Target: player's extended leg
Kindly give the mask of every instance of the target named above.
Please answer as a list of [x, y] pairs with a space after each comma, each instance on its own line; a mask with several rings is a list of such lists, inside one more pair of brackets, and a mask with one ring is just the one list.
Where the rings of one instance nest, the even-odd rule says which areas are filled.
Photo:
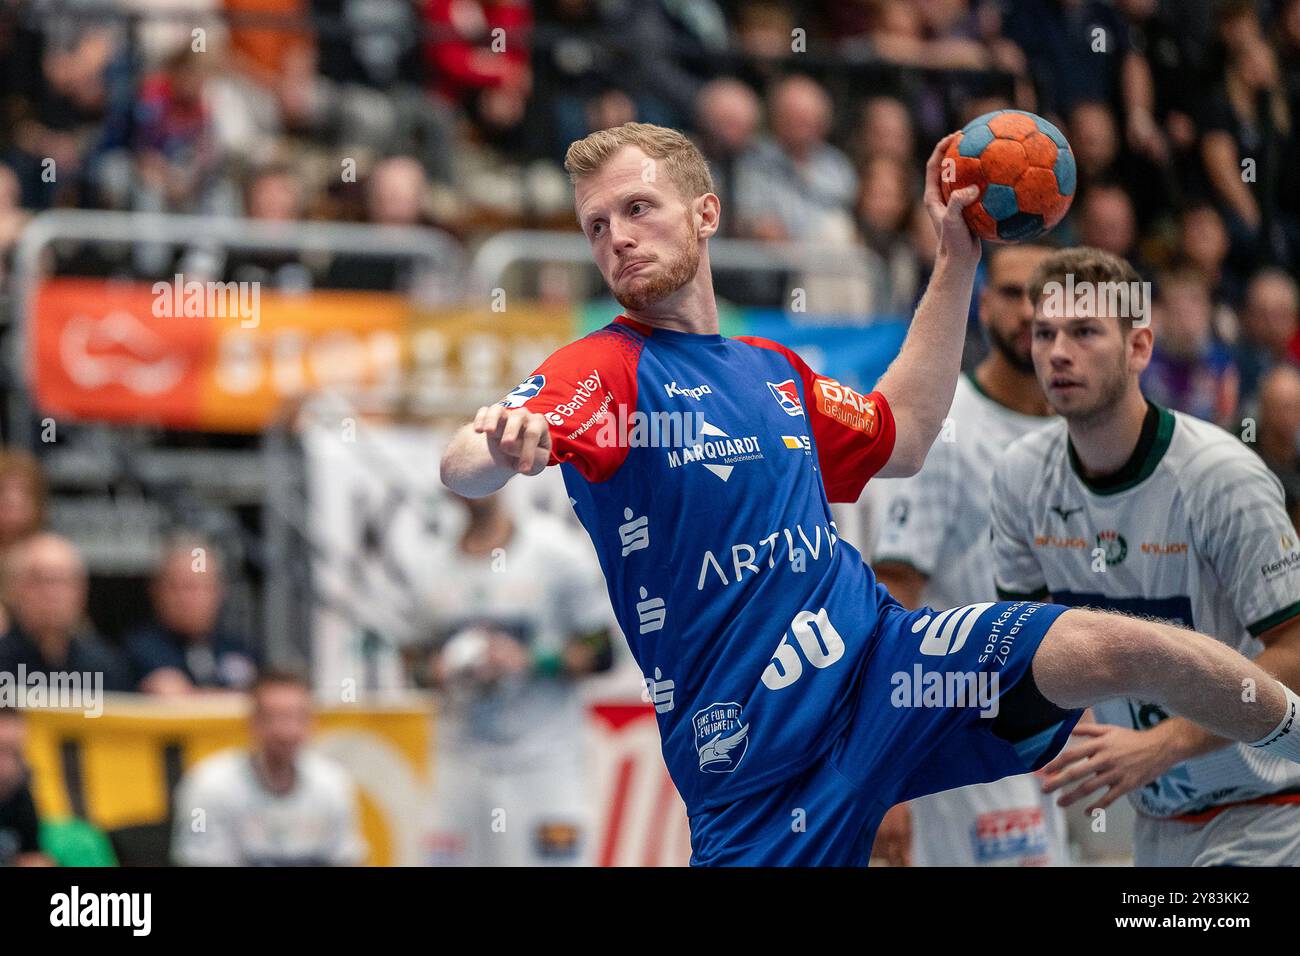
[[1286, 690], [1273, 678], [1247, 658], [1210, 637], [1164, 623], [1109, 612], [1072, 609], [1061, 614], [1049, 628], [1032, 660], [1032, 673], [1038, 689], [1047, 700], [1064, 709], [1082, 708], [1105, 699], [1124, 696], [1152, 701], [1214, 733], [1244, 743], [1256, 743], [1280, 729], [1291, 706]]

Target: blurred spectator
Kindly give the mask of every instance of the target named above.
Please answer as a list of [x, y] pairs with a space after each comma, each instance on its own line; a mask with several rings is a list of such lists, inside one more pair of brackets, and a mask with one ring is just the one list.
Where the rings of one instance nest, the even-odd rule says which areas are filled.
[[1199, 273], [1186, 268], [1161, 276], [1152, 318], [1155, 343], [1150, 363], [1142, 375], [1143, 393], [1158, 405], [1179, 410], [1222, 426], [1231, 424], [1238, 402], [1238, 375], [1229, 349], [1214, 338], [1211, 327], [1212, 303], [1206, 281]]
[[1118, 7], [1125, 16], [1134, 49], [1144, 57], [1150, 69], [1153, 94], [1152, 115], [1163, 131], [1177, 169], [1184, 175], [1190, 163], [1197, 162], [1194, 149], [1198, 135], [1196, 121], [1210, 84], [1208, 68], [1214, 29], [1214, 6], [1217, 0], [1120, 0]]
[[754, 145], [762, 120], [762, 105], [757, 95], [747, 84], [731, 78], [721, 78], [705, 85], [699, 96], [696, 113], [696, 144], [709, 164], [715, 192], [720, 198], [723, 213], [719, 234], [725, 237], [737, 235], [737, 208], [734, 201], [734, 188], [737, 162]]
[[868, 161], [862, 171], [857, 206], [857, 220], [862, 239], [866, 246], [882, 258], [887, 275], [888, 300], [874, 304], [875, 310], [893, 315], [910, 315], [912, 303], [916, 300], [919, 268], [916, 254], [911, 246], [910, 229], [912, 213], [918, 198], [914, 195], [911, 184], [911, 173], [906, 163], [897, 159], [880, 156]]
[[252, 688], [251, 749], [226, 750], [202, 760], [185, 774], [176, 791], [172, 852], [176, 864], [195, 866], [347, 866], [361, 864], [365, 855], [355, 786], [339, 764], [307, 747], [313, 723], [313, 706], [308, 685], [294, 674], [267, 671]]
[[[47, 487], [43, 471], [37, 459], [28, 452], [14, 449], [0, 449], [0, 568], [6, 562], [9, 551], [20, 541], [44, 527], [46, 522]], [[0, 634], [9, 629], [10, 621], [7, 609], [0, 603]]]
[[87, 571], [80, 554], [69, 540], [53, 533], [40, 532], [10, 547], [6, 562], [5, 601], [12, 623], [7, 633], [0, 639], [0, 671], [14, 674], [21, 665], [28, 674], [85, 673], [103, 675], [103, 689], [110, 691], [130, 690], [128, 677], [116, 654], [90, 632], [86, 615]]
[[246, 215], [251, 219], [273, 222], [288, 222], [302, 219], [305, 209], [304, 187], [296, 171], [286, 163], [275, 163], [254, 170], [246, 179], [245, 200]]
[[185, 695], [202, 689], [246, 690], [256, 678], [256, 664], [247, 642], [227, 632], [218, 624], [226, 587], [221, 555], [210, 543], [198, 538], [176, 540], [167, 547], [155, 571], [150, 591], [155, 620], [126, 637], [125, 651], [136, 688], [141, 692], [169, 696]]
[[1280, 269], [1265, 269], [1256, 274], [1247, 286], [1245, 304], [1241, 319], [1241, 334], [1236, 346], [1236, 360], [1241, 376], [1241, 398], [1247, 402], [1254, 398], [1264, 373], [1272, 366], [1288, 360], [1288, 346], [1300, 327], [1300, 292], [1294, 279]]
[[1255, 449], [1283, 484], [1287, 508], [1296, 526], [1300, 529], [1300, 370], [1291, 365], [1279, 365], [1265, 375], [1260, 386], [1257, 442]]
[[1155, 95], [1150, 67], [1142, 54], [1133, 48], [1128, 26], [1114, 7], [1100, 0], [1018, 0], [1002, 22], [1008, 38], [1024, 50], [1037, 91], [1039, 112], [1049, 116], [1068, 117], [1081, 101], [1103, 102], [1123, 112], [1126, 141], [1133, 150], [1159, 162], [1167, 158], [1167, 144], [1154, 115]]
[[[1079, 244], [1099, 248], [1132, 261], [1138, 237], [1136, 213], [1127, 192], [1119, 186], [1105, 185], [1094, 187], [1081, 197], [1078, 213]], [[1134, 262], [1140, 270], [1141, 264]]]
[[7, 706], [0, 706], [0, 867], [51, 865], [52, 861], [41, 851], [39, 844], [39, 820], [29, 786], [29, 772], [24, 759], [25, 721], [21, 711]]
[[1068, 122], [1069, 142], [1076, 158], [1079, 184], [1084, 189], [1092, 184], [1112, 180], [1116, 162], [1120, 152], [1120, 138], [1113, 111], [1103, 103], [1096, 101], [1080, 101], [1071, 111]]
[[639, 119], [680, 128], [690, 125], [698, 95], [704, 84], [722, 72], [730, 41], [726, 20], [716, 0], [693, 0], [690, 4], [671, 0], [606, 0], [602, 9], [612, 32], [616, 32], [622, 83], [637, 104]]
[[810, 78], [798, 75], [785, 78], [770, 94], [771, 137], [764, 137], [739, 161], [736, 180], [736, 198], [742, 231], [756, 238], [772, 240], [817, 238], [822, 241], [847, 240], [851, 235], [851, 211], [857, 189], [857, 178], [846, 156], [826, 141], [831, 124], [831, 100], [822, 87]]
[[910, 165], [915, 162], [915, 133], [911, 113], [906, 103], [896, 97], [880, 95], [868, 98], [861, 106], [861, 120], [854, 143], [855, 157], [862, 163], [879, 156], [894, 159]]
[[308, 28], [308, 0], [222, 0], [225, 10], [235, 17], [229, 29], [229, 51], [234, 64], [257, 83], [270, 89], [281, 88], [297, 65], [314, 53], [315, 38]]
[[22, 208], [22, 196], [21, 187], [15, 172], [8, 166], [0, 163], [0, 285], [5, 282], [11, 267], [11, 253], [21, 234], [32, 216]]
[[747, 83], [756, 89], [765, 89], [779, 78], [794, 50], [794, 28], [805, 25], [795, 21], [795, 11], [785, 4], [771, 0], [742, 0], [734, 15], [734, 47], [739, 60], [737, 74]]
[[1220, 33], [1227, 54], [1223, 78], [1207, 103], [1202, 118], [1202, 155], [1205, 173], [1225, 213], [1230, 235], [1243, 256], [1250, 255], [1257, 261], [1288, 263], [1296, 257], [1300, 243], [1300, 174], [1293, 160], [1296, 142], [1291, 114], [1273, 50], [1265, 39], [1253, 4], [1245, 0], [1230, 0], [1221, 12]]
[[[289, 224], [305, 217], [306, 187], [296, 170], [287, 163], [273, 163], [253, 169], [245, 179], [244, 192], [245, 213], [248, 218], [265, 222]], [[316, 282], [316, 278], [303, 263], [301, 258], [295, 251], [252, 250], [230, 250], [225, 255], [225, 270], [227, 280], [262, 283], [263, 287], [295, 292], [308, 291]]]
[[145, 78], [140, 91], [135, 126], [135, 159], [140, 181], [135, 207], [145, 211], [218, 211], [210, 201], [212, 193], [220, 184], [217, 178], [221, 165], [218, 141], [203, 94], [207, 54], [193, 52], [187, 48], [171, 57], [162, 72]]
[[531, 47], [532, 12], [530, 0], [423, 0], [426, 27], [434, 34], [426, 42], [426, 56], [434, 81], [435, 92], [447, 103], [466, 109], [479, 124], [500, 132], [520, 126], [532, 90]]
[[1222, 219], [1215, 207], [1208, 203], [1197, 203], [1185, 209], [1179, 217], [1178, 258], [1201, 273], [1206, 280], [1215, 303], [1229, 305], [1234, 309], [1240, 307], [1244, 294], [1240, 279], [1227, 262], [1230, 249], [1227, 231]]
[[[598, 565], [583, 541], [561, 521], [538, 513], [516, 521], [501, 494], [474, 500], [459, 499], [469, 520], [459, 538], [443, 542], [431, 557], [430, 610], [436, 645], [428, 666], [433, 683], [446, 691], [447, 706], [440, 712], [439, 825], [436, 843], [441, 863], [484, 865], [579, 865], [590, 862], [595, 840], [590, 793], [585, 781], [584, 709], [575, 678], [612, 666], [612, 612], [603, 593]], [[512, 823], [503, 833], [491, 829], [493, 807], [505, 812]], [[647, 629], [656, 621], [654, 595], [642, 594]]]
[[46, 521], [47, 491], [45, 476], [37, 459], [28, 452], [15, 449], [0, 449], [0, 558], [6, 555], [15, 544], [43, 527]]
[[381, 225], [415, 226], [427, 223], [425, 204], [428, 183], [423, 167], [414, 157], [398, 156], [383, 160], [376, 164], [368, 178], [366, 193], [368, 222]]

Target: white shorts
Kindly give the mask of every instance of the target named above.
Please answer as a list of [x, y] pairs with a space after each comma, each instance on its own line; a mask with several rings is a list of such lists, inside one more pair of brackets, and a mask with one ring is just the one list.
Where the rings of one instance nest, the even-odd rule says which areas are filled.
[[426, 855], [431, 866], [590, 866], [594, 844], [592, 799], [581, 763], [567, 761], [534, 769], [492, 770], [444, 750], [438, 758], [433, 830]]
[[1251, 804], [1228, 808], [1207, 822], [1200, 824], [1138, 815], [1134, 832], [1135, 866], [1275, 866], [1300, 865], [1300, 804]]

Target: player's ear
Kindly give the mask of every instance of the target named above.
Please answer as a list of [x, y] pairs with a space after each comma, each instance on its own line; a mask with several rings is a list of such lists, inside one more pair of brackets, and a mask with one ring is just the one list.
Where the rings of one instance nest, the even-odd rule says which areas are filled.
[[1139, 374], [1144, 371], [1151, 361], [1154, 342], [1154, 337], [1149, 315], [1144, 318], [1137, 318], [1128, 335], [1127, 349], [1129, 353], [1131, 370]]
[[720, 223], [720, 201], [715, 193], [705, 193], [694, 200], [694, 215], [698, 238], [705, 239], [712, 237], [718, 230]]

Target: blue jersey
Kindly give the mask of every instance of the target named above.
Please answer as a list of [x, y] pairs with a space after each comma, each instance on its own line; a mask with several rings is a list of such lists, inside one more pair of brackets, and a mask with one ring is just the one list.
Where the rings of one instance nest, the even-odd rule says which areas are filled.
[[771, 341], [655, 329], [623, 317], [555, 353], [501, 403], [542, 413], [550, 424], [552, 463], [561, 465], [574, 508], [596, 547], [616, 615], [653, 696], [666, 765], [691, 814], [718, 807], [796, 776], [827, 751], [852, 716], [853, 689], [872, 648], [882, 596], [858, 551], [838, 538], [829, 502], [854, 500], [892, 453], [895, 430], [889, 406], [878, 393], [862, 395], [832, 379], [815, 375], [795, 353]]

